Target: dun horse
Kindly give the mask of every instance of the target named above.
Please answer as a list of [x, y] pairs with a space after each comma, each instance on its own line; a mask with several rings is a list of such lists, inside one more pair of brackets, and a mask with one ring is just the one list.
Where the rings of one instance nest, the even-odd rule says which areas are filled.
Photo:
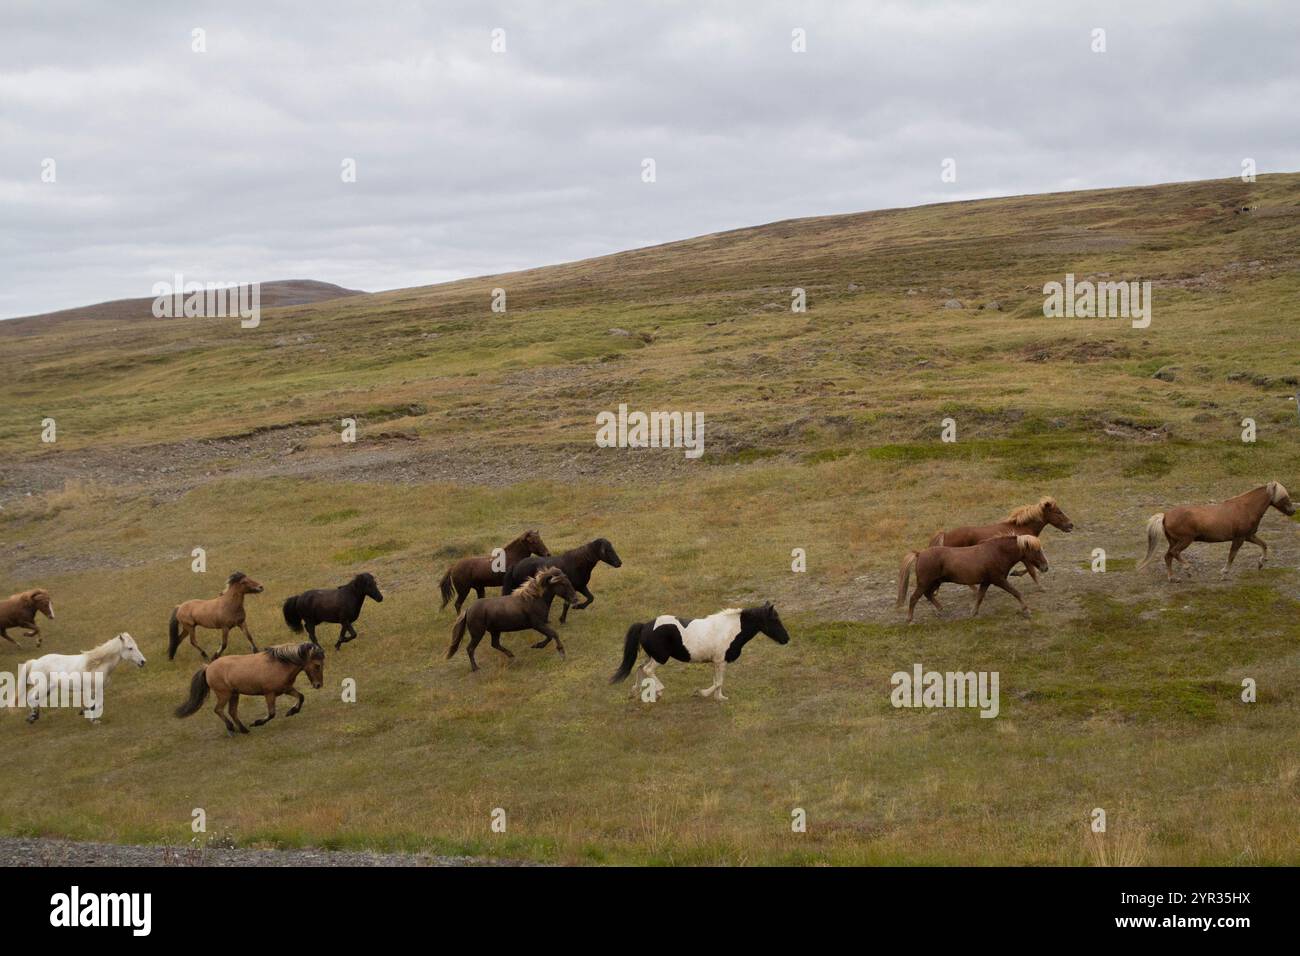
[[[188, 699], [174, 713], [179, 718], [188, 717], [197, 711], [212, 691], [217, 694], [217, 703], [213, 711], [224, 721], [229, 734], [250, 732], [237, 715], [240, 694], [264, 696], [268, 715], [253, 722], [253, 726], [263, 725], [276, 716], [276, 697], [285, 694], [293, 696], [297, 701], [285, 716], [293, 716], [303, 708], [304, 696], [293, 686], [298, 674], [305, 670], [312, 688], [320, 689], [323, 683], [324, 648], [309, 642], [273, 646], [259, 653], [226, 657], [207, 663], [194, 674]], [[228, 705], [229, 717], [225, 713]]]
[[942, 608], [935, 595], [942, 583], [955, 583], [979, 587], [972, 615], [977, 615], [989, 585], [994, 585], [1008, 592], [1019, 601], [1022, 615], [1028, 617], [1030, 612], [1021, 595], [1007, 580], [1007, 573], [1019, 562], [1046, 573], [1049, 566], [1037, 537], [1029, 535], [993, 537], [977, 545], [962, 547], [930, 547], [918, 552], [909, 552], [904, 556], [899, 573], [898, 606], [902, 606], [906, 593], [908, 581], [914, 567], [918, 583], [908, 606], [907, 622], [912, 624], [915, 605], [923, 595], [939, 612]]
[[1265, 485], [1217, 504], [1176, 507], [1167, 512], [1154, 514], [1147, 522], [1148, 552], [1137, 568], [1142, 569], [1150, 562], [1158, 546], [1161, 531], [1169, 544], [1164, 557], [1169, 582], [1175, 580], [1172, 569], [1174, 559], [1187, 568], [1182, 553], [1192, 542], [1232, 543], [1222, 574], [1226, 575], [1243, 542], [1249, 542], [1262, 548], [1257, 567], [1263, 568], [1267, 555], [1267, 545], [1255, 534], [1264, 515], [1272, 506], [1288, 516], [1296, 514], [1296, 506], [1292, 503], [1286, 488], [1274, 479]]
[[726, 701], [722, 688], [726, 665], [738, 660], [746, 643], [761, 632], [783, 646], [790, 638], [771, 601], [762, 606], [745, 609], [726, 609], [701, 619], [683, 619], [670, 615], [661, 615], [651, 622], [633, 624], [626, 633], [623, 659], [620, 667], [610, 679], [610, 684], [622, 681], [630, 674], [640, 649], [646, 650], [647, 658], [640, 668], [632, 690], [635, 695], [647, 679], [653, 682], [653, 694], [656, 699], [664, 686], [654, 674], [655, 667], [673, 659], [686, 662], [714, 663], [714, 679], [710, 686], [697, 691], [698, 695]]
[[173, 610], [169, 623], [169, 638], [168, 659], [172, 660], [181, 641], [186, 635], [205, 661], [210, 657], [197, 643], [195, 633], [198, 626], [222, 631], [221, 647], [215, 656], [219, 658], [227, 648], [229, 630], [236, 628], [242, 630], [254, 652], [258, 650], [245, 623], [244, 596], [250, 593], [262, 593], [263, 586], [238, 570], [228, 579], [226, 588], [218, 598], [190, 600], [179, 605]]
[[492, 597], [477, 601], [461, 613], [453, 627], [451, 644], [446, 656], [449, 660], [454, 656], [467, 629], [471, 636], [467, 649], [472, 671], [476, 671], [475, 649], [485, 632], [491, 634], [491, 645], [512, 660], [515, 655], [500, 643], [500, 633], [532, 629], [544, 635], [546, 640], [532, 646], [542, 647], [553, 638], [562, 659], [566, 654], [558, 635], [548, 622], [550, 603], [556, 595], [569, 602], [577, 602], [577, 594], [565, 574], [557, 568], [543, 568], [508, 595]]
[[20, 646], [17, 641], [6, 633], [7, 628], [14, 627], [24, 628], [24, 636], [37, 637], [36, 646], [40, 648], [42, 641], [39, 629], [36, 624], [36, 615], [38, 611], [50, 619], [55, 618], [50, 595], [46, 590], [38, 588], [13, 595], [0, 602], [0, 636], [16, 646]]
[[492, 557], [471, 557], [460, 559], [451, 566], [440, 581], [442, 600], [440, 610], [445, 608], [451, 598], [454, 589], [456, 596], [455, 610], [459, 612], [471, 589], [476, 592], [479, 599], [485, 598], [485, 587], [502, 585], [507, 572], [522, 559], [530, 555], [550, 556], [550, 552], [536, 530], [528, 530], [502, 548], [501, 562], [504, 570], [494, 570]]
[[302, 633], [304, 626], [312, 643], [319, 645], [315, 633], [316, 625], [323, 622], [340, 624], [339, 636], [335, 646], [336, 650], [358, 636], [352, 624], [357, 620], [366, 596], [380, 603], [384, 599], [371, 573], [357, 574], [348, 584], [335, 589], [310, 590], [286, 599], [282, 607], [283, 618], [290, 629], [296, 633]]
[[[1003, 521], [983, 526], [962, 526], [949, 530], [937, 532], [930, 541], [930, 546], [966, 547], [974, 545], [990, 538], [1011, 535], [1032, 535], [1037, 537], [1049, 525], [1068, 533], [1073, 530], [1074, 524], [1061, 509], [1053, 497], [1044, 496], [1037, 503], [1022, 506], [1012, 510]], [[1036, 570], [1027, 563], [1025, 568], [1035, 583], [1039, 583]], [[1024, 572], [1016, 569], [1009, 574], [1016, 577]]]
[[[502, 594], [507, 595], [540, 569], [548, 567], [556, 567], [563, 571], [573, 587], [586, 599], [581, 603], [573, 603], [574, 610], [586, 608], [594, 601], [594, 595], [587, 589], [592, 572], [597, 563], [603, 561], [615, 568], [621, 567], [622, 562], [609, 541], [603, 538], [598, 538], [582, 546], [569, 550], [558, 556], [527, 557], [506, 573]], [[566, 600], [559, 621], [565, 623], [571, 602]], [[544, 647], [549, 639], [533, 646]]]

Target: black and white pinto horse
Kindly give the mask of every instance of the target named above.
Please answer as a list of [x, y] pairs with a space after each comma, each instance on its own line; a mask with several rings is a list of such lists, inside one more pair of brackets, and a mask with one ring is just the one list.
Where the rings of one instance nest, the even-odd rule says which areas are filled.
[[730, 608], [701, 619], [684, 619], [669, 615], [661, 615], [651, 622], [633, 624], [626, 633], [622, 664], [609, 683], [621, 682], [630, 674], [640, 649], [646, 650], [647, 658], [638, 669], [633, 694], [637, 693], [645, 679], [653, 681], [655, 698], [665, 687], [654, 674], [655, 668], [671, 659], [714, 664], [714, 679], [712, 685], [697, 692], [702, 696], [724, 701], [729, 699], [721, 692], [726, 665], [738, 659], [746, 643], [761, 632], [783, 645], [789, 642], [789, 636], [772, 602], [758, 607], [744, 609]]

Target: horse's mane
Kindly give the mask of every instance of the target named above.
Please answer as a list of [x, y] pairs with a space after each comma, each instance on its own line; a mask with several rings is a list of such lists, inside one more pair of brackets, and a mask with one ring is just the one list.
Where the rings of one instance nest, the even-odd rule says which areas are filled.
[[311, 642], [304, 642], [300, 643], [277, 645], [264, 649], [263, 653], [272, 659], [292, 665], [303, 665], [310, 659], [318, 657], [324, 658], [324, 650]]
[[113, 653], [109, 648], [114, 642], [118, 642], [117, 653], [121, 652], [120, 635], [117, 635], [107, 641], [91, 650], [83, 652], [86, 658], [85, 664], [83, 666], [89, 669], [94, 667], [101, 663]]
[[1027, 550], [1031, 552], [1041, 552], [1042, 550], [1040, 539], [1033, 535], [1024, 534], [1016, 536], [1017, 545], [1022, 552]]
[[1036, 503], [1024, 505], [1013, 509], [1007, 516], [1005, 520], [1014, 524], [1019, 524], [1036, 520], [1042, 520], [1046, 507], [1056, 505], [1055, 498], [1046, 495]]
[[1272, 487], [1271, 500], [1274, 503], [1278, 501], [1289, 497], [1289, 493], [1286, 488], [1278, 481], [1274, 480], [1270, 483]]
[[248, 576], [244, 572], [236, 571], [227, 578], [225, 590], [229, 590], [234, 585]]
[[524, 581], [513, 593], [519, 595], [523, 599], [543, 597], [544, 580], [553, 576], [558, 572], [562, 574], [557, 567], [552, 566], [541, 569]]

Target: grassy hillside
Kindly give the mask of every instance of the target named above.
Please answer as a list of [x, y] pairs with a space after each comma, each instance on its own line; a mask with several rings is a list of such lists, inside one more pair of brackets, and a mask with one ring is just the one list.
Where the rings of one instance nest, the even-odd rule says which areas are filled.
[[[187, 842], [191, 809], [206, 808], [210, 831], [247, 843], [422, 847], [553, 860], [638, 862], [1297, 863], [1300, 725], [1296, 526], [1273, 510], [1261, 525], [1271, 565], [1260, 571], [1248, 544], [1226, 580], [1217, 575], [1227, 548], [1199, 546], [1201, 574], [1175, 586], [1134, 567], [1147, 515], [1176, 503], [1224, 498], [1277, 477], [1300, 495], [1294, 306], [1300, 292], [1300, 174], [964, 203], [779, 223], [530, 272], [265, 311], [257, 330], [219, 319], [0, 323], [0, 593], [42, 584], [56, 594], [45, 650], [73, 651], [128, 629], [151, 659], [145, 671], [117, 674], [101, 725], [54, 712], [33, 727], [0, 712], [10, 771], [0, 779], [0, 832]], [[290, 638], [277, 610], [283, 596], [372, 569], [391, 599], [363, 613], [359, 640], [327, 658], [325, 690], [309, 694], [304, 712], [230, 741], [207, 709], [183, 723], [170, 716], [198, 663], [189, 649], [166, 661], [166, 615], [178, 600], [213, 594], [236, 568], [268, 585], [250, 604], [251, 629], [262, 643]], [[535, 526], [555, 550], [607, 535], [626, 563], [594, 573], [595, 604], [564, 625], [567, 662], [508, 637], [519, 658], [508, 667], [488, 648], [473, 676], [464, 657], [443, 661], [453, 615], [437, 612], [436, 581], [451, 558], [485, 550]], [[990, 520], [1050, 492], [1077, 523], [1074, 534], [1044, 533], [1052, 569], [1025, 622], [1005, 595], [991, 594], [974, 622], [961, 589], [945, 589], [946, 615], [922, 607], [910, 629], [892, 606], [898, 557], [947, 524]], [[648, 706], [607, 685], [628, 623], [668, 611], [689, 616], [773, 598], [793, 633], [786, 648], [758, 638], [728, 676], [729, 703], [693, 698], [710, 670], [669, 665], [664, 700]], [[999, 670], [1002, 715], [892, 709], [889, 676], [918, 662], [931, 670]], [[1044, 319], [1042, 285], [1066, 276], [1153, 280], [1155, 317], [1146, 330], [1117, 319]], [[596, 448], [595, 415], [624, 401], [632, 408], [704, 412], [705, 455]], [[1088, 832], [1093, 807], [1108, 810], [1106, 837]], [[358, 442], [339, 441], [341, 418], [358, 419]], [[208, 549], [209, 573], [189, 570], [194, 546]], [[794, 286], [807, 289], [808, 313], [789, 311]], [[1258, 681], [1259, 702], [1240, 702], [1242, 678]], [[56, 418], [58, 442], [40, 443], [43, 418]], [[1240, 442], [1242, 418], [1258, 422], [1258, 442]], [[1093, 548], [1107, 550], [1108, 572], [1089, 571]], [[0, 670], [31, 655], [0, 646]], [[494, 807], [507, 810], [507, 833], [489, 831]], [[808, 811], [807, 833], [790, 832], [794, 807]], [[808, 550], [808, 572], [790, 572], [795, 547]], [[938, 441], [945, 417], [957, 421], [957, 443]], [[342, 678], [357, 680], [357, 703], [340, 700]], [[491, 312], [492, 289], [506, 289], [508, 312]]]

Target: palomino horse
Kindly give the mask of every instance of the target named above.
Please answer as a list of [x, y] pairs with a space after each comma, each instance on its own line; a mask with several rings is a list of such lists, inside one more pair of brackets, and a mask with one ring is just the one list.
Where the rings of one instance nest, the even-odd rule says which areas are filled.
[[103, 700], [98, 694], [106, 687], [110, 674], [123, 660], [143, 668], [147, 662], [130, 634], [123, 632], [95, 648], [77, 655], [48, 654], [21, 664], [17, 684], [24, 689], [31, 709], [26, 722], [32, 723], [39, 719], [39, 710], [42, 705], [57, 706], [59, 702], [52, 698], [63, 693], [70, 693], [80, 705], [80, 714], [90, 714], [97, 721], [103, 709]]
[[206, 661], [210, 658], [197, 643], [195, 633], [198, 626], [222, 631], [221, 646], [215, 657], [219, 658], [227, 648], [229, 631], [234, 628], [242, 630], [254, 652], [258, 650], [245, 623], [244, 596], [250, 593], [262, 593], [263, 586], [238, 570], [229, 577], [226, 588], [218, 598], [189, 600], [174, 608], [169, 623], [169, 638], [168, 659], [172, 660], [183, 637], [188, 636], [191, 643]]
[[[273, 646], [254, 654], [236, 655], [211, 661], [198, 670], [192, 679], [189, 697], [174, 713], [179, 718], [188, 717], [197, 711], [212, 690], [218, 698], [214, 711], [224, 722], [229, 734], [250, 732], [237, 715], [239, 696], [243, 694], [264, 696], [268, 715], [253, 722], [253, 726], [263, 725], [276, 716], [276, 697], [285, 694], [295, 697], [297, 702], [285, 715], [291, 717], [301, 710], [305, 698], [294, 686], [297, 675], [305, 670], [312, 688], [321, 689], [323, 682], [324, 648], [309, 642]], [[229, 706], [229, 717], [224, 713]]]
[[902, 607], [913, 566], [916, 570], [917, 584], [909, 603], [907, 621], [912, 624], [915, 605], [923, 595], [939, 612], [943, 609], [934, 595], [942, 583], [951, 583], [978, 586], [978, 593], [971, 616], [977, 615], [989, 585], [994, 585], [1008, 592], [1019, 601], [1022, 615], [1028, 617], [1030, 612], [1021, 595], [1007, 580], [1007, 573], [1019, 562], [1047, 573], [1048, 564], [1037, 536], [1019, 535], [992, 538], [973, 546], [961, 547], [930, 547], [918, 552], [908, 552], [903, 558], [899, 573], [898, 606]]
[[1227, 561], [1221, 573], [1226, 575], [1239, 549], [1245, 541], [1262, 548], [1258, 564], [1262, 569], [1267, 556], [1267, 545], [1255, 534], [1264, 515], [1271, 506], [1289, 516], [1296, 514], [1296, 507], [1290, 499], [1286, 488], [1274, 479], [1265, 485], [1217, 504], [1175, 507], [1167, 512], [1154, 514], [1147, 522], [1148, 551], [1145, 557], [1136, 567], [1140, 570], [1150, 562], [1157, 548], [1159, 535], [1163, 531], [1168, 547], [1164, 556], [1169, 582], [1174, 580], [1172, 566], [1175, 559], [1187, 569], [1182, 553], [1192, 542], [1232, 542]]
[[[474, 652], [484, 633], [490, 633], [492, 646], [513, 660], [514, 654], [500, 643], [500, 633], [532, 629], [555, 641], [561, 658], [566, 655], [559, 637], [547, 621], [551, 602], [556, 595], [567, 601], [577, 601], [577, 594], [565, 574], [557, 568], [542, 568], [509, 595], [492, 597], [477, 601], [461, 613], [453, 627], [451, 644], [446, 656], [449, 660], [454, 656], [466, 631], [472, 636], [467, 648], [472, 672], [478, 669]], [[545, 642], [533, 646], [544, 646]]]
[[[609, 541], [599, 537], [588, 543], [555, 556], [525, 558], [506, 574], [502, 594], [507, 596], [525, 580], [534, 575], [541, 568], [556, 567], [562, 570], [572, 585], [586, 600], [581, 603], [573, 603], [574, 610], [586, 608], [594, 601], [594, 597], [587, 587], [596, 564], [602, 561], [615, 568], [621, 567], [622, 562]], [[571, 602], [567, 600], [559, 618], [560, 623], [565, 623]], [[537, 643], [534, 647], [544, 647], [550, 639]]]
[[316, 625], [323, 622], [340, 624], [339, 636], [335, 646], [336, 650], [358, 636], [352, 623], [358, 618], [366, 596], [380, 603], [384, 600], [371, 573], [362, 573], [355, 576], [349, 583], [335, 589], [310, 590], [284, 600], [282, 611], [286, 623], [294, 633], [301, 633], [305, 627], [311, 642], [319, 645], [315, 633]]
[[48, 591], [39, 588], [15, 594], [0, 602], [0, 636], [17, 646], [22, 646], [5, 632], [8, 627], [24, 627], [24, 636], [36, 636], [36, 647], [41, 646], [40, 631], [36, 624], [36, 615], [38, 611], [50, 619], [54, 618], [52, 603]]
[[[1049, 524], [1067, 533], [1073, 530], [1074, 524], [1061, 509], [1053, 497], [1045, 496], [1036, 503], [1022, 506], [1012, 510], [1003, 521], [983, 526], [962, 526], [949, 530], [937, 532], [930, 541], [930, 546], [964, 547], [974, 545], [993, 537], [1026, 534], [1038, 537]], [[1025, 568], [1036, 584], [1040, 583], [1035, 569], [1026, 563]], [[1017, 570], [1011, 572], [1011, 576], [1017, 576], [1025, 572]]]
[[697, 691], [698, 695], [726, 701], [722, 688], [726, 665], [738, 659], [746, 643], [760, 632], [782, 645], [788, 643], [789, 636], [771, 601], [761, 606], [744, 609], [725, 609], [707, 617], [698, 619], [684, 619], [669, 615], [661, 615], [652, 622], [637, 623], [630, 626], [625, 636], [623, 661], [609, 682], [616, 683], [625, 679], [631, 671], [641, 648], [648, 656], [639, 669], [632, 691], [635, 696], [646, 679], [652, 680], [656, 699], [664, 686], [654, 674], [655, 668], [671, 659], [687, 662], [714, 663], [714, 679], [710, 686]]
[[506, 573], [521, 560], [530, 555], [549, 556], [550, 552], [536, 530], [528, 530], [506, 545], [502, 550], [503, 571], [493, 570], [493, 557], [470, 557], [460, 559], [451, 566], [440, 581], [442, 600], [440, 610], [445, 608], [451, 598], [454, 588], [456, 595], [455, 611], [459, 612], [470, 591], [474, 589], [479, 599], [485, 598], [485, 587], [502, 585]]

